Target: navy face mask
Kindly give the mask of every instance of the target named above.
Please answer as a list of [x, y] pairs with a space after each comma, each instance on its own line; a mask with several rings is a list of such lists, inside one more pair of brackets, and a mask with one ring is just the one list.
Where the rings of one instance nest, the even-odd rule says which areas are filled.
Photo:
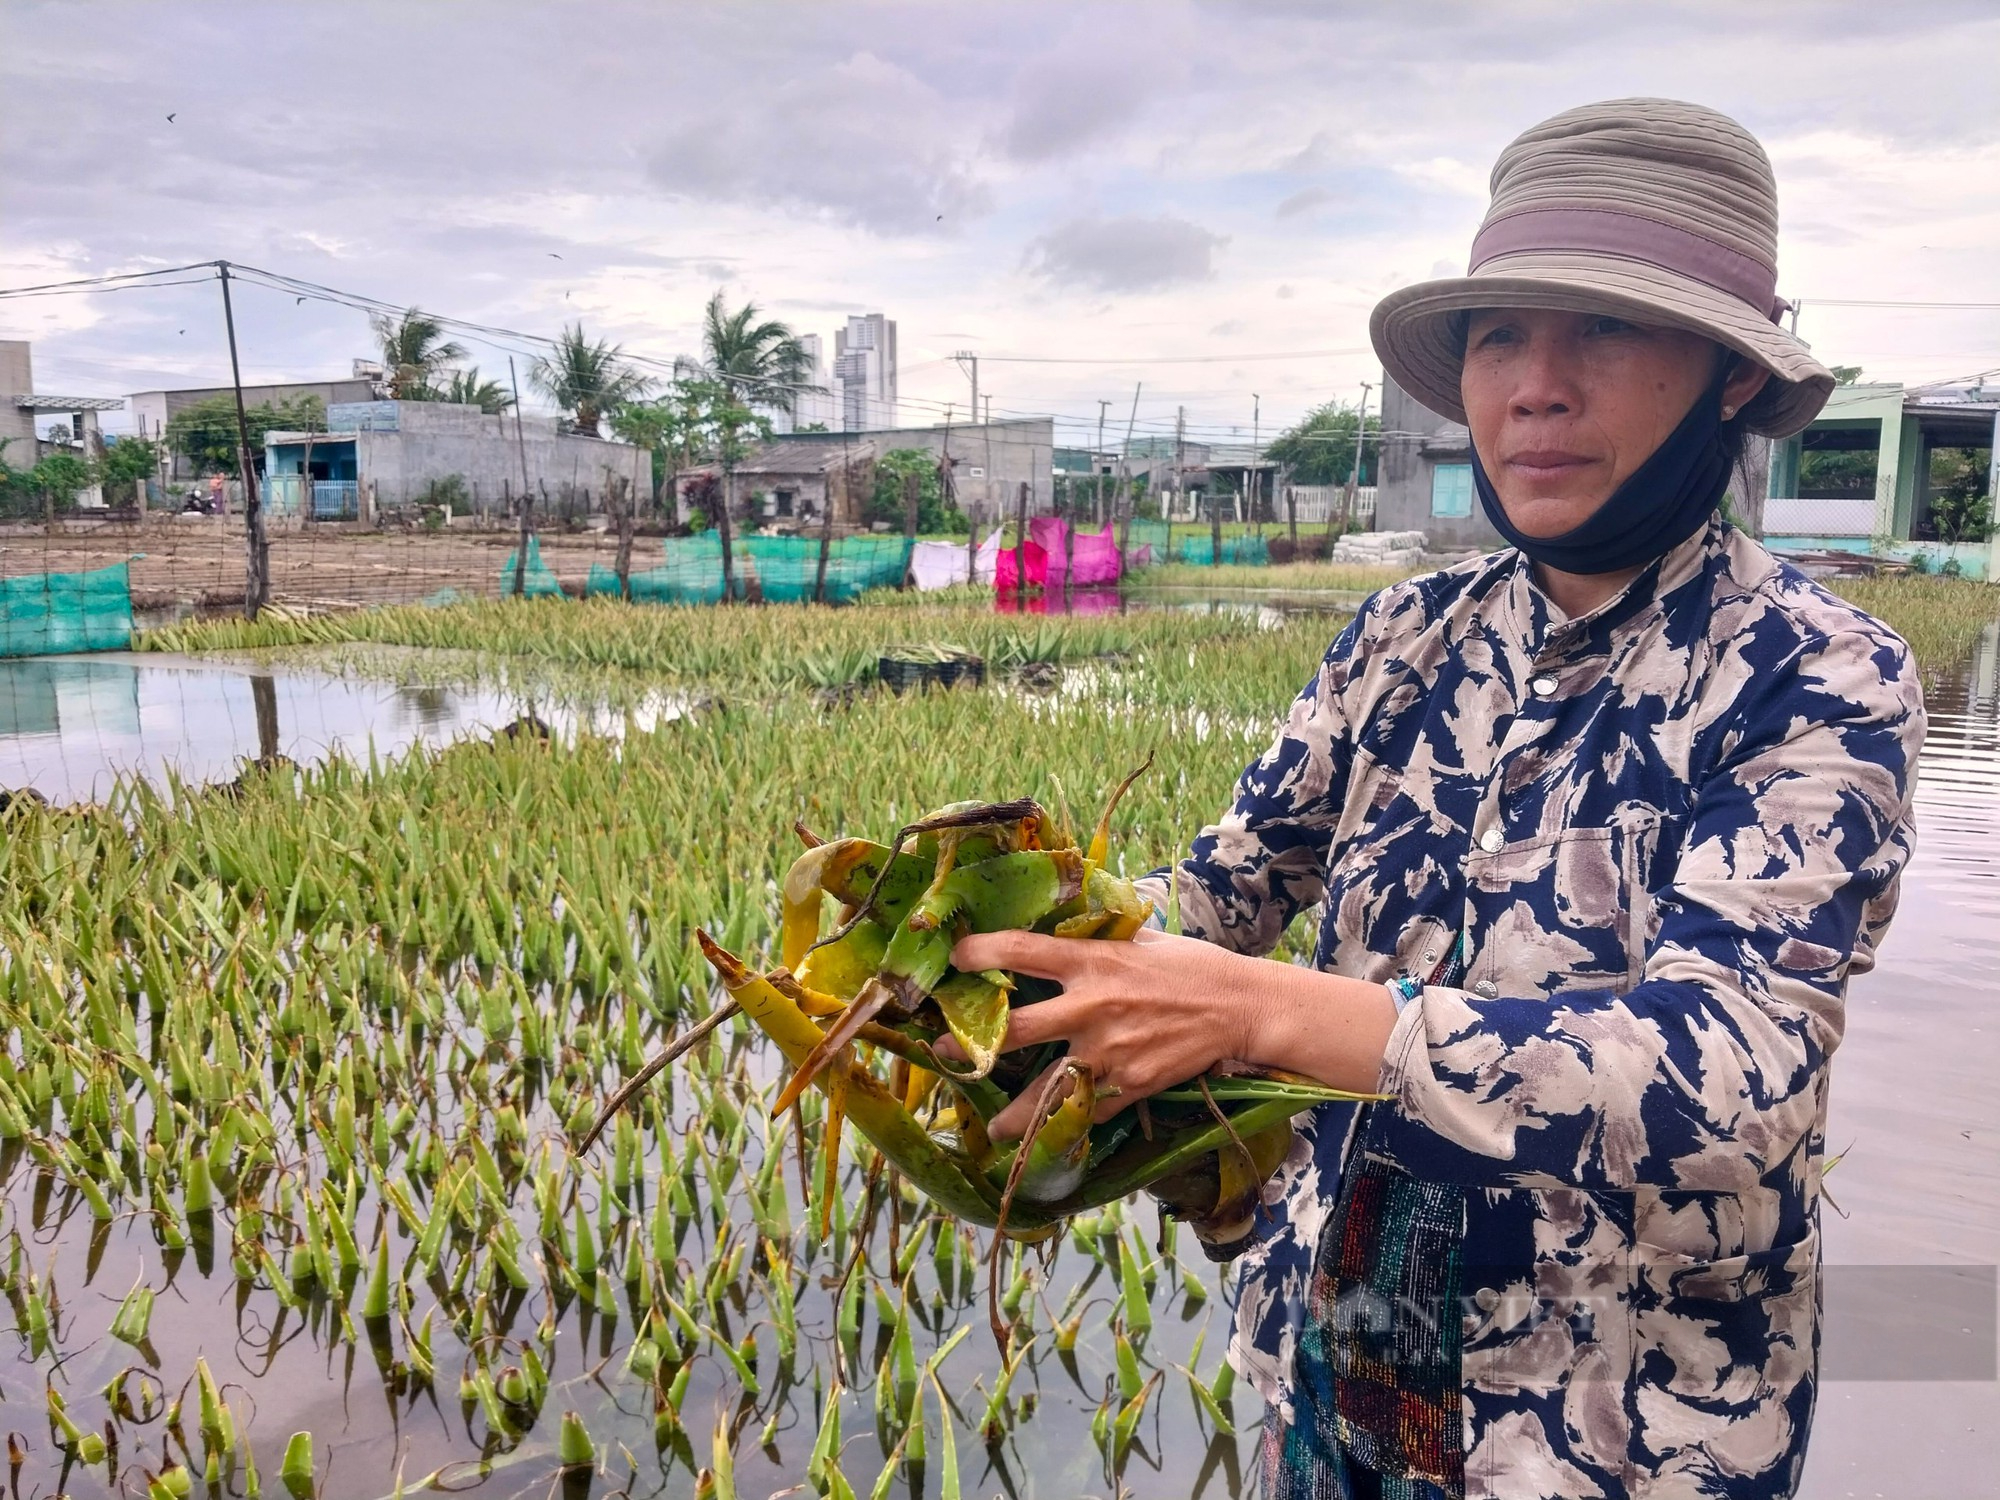
[[1509, 519], [1475, 449], [1472, 455], [1473, 480], [1486, 516], [1505, 539], [1533, 561], [1570, 574], [1604, 574], [1650, 563], [1691, 536], [1704, 525], [1726, 491], [1731, 465], [1722, 436], [1721, 399], [1727, 365], [1655, 452], [1579, 525], [1554, 537], [1534, 537], [1521, 532]]

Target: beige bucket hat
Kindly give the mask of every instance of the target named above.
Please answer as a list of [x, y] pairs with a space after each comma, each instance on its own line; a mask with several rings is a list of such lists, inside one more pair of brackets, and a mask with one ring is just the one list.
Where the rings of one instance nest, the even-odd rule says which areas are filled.
[[1773, 172], [1761, 144], [1738, 122], [1712, 109], [1674, 100], [1634, 98], [1592, 104], [1564, 112], [1524, 132], [1503, 151], [1491, 175], [1491, 205], [1470, 251], [1468, 276], [1413, 285], [1384, 297], [1371, 317], [1371, 337], [1385, 368], [1400, 386], [1434, 410], [1462, 423], [1463, 312], [1488, 306], [1612, 313], [1697, 331], [1768, 369], [1775, 379], [1744, 412], [1750, 429], [1777, 438], [1800, 431], [1819, 413], [1834, 385], [1833, 375], [1776, 321], [1790, 306], [1776, 294], [1777, 201]]

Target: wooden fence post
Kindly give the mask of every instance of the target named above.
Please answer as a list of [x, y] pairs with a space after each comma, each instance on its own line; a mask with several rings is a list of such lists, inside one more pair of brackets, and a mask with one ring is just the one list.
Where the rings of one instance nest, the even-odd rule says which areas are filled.
[[617, 546], [615, 565], [620, 598], [629, 602], [631, 598], [630, 581], [630, 568], [635, 532], [636, 495], [629, 478], [607, 473], [607, 503], [613, 510], [617, 527]]
[[[815, 603], [824, 603], [835, 504], [832, 484], [828, 482], [824, 499], [814, 596]], [[847, 487], [845, 474], [843, 470], [842, 491], [844, 496]]]
[[899, 587], [906, 589], [913, 585], [913, 572], [914, 545], [919, 526], [921, 475], [912, 471], [904, 477], [904, 498], [905, 502], [904, 533], [905, 539], [910, 545], [910, 560], [906, 565], [905, 575]]
[[1028, 534], [1028, 509], [1030, 494], [1030, 483], [1023, 480], [1019, 485], [1017, 508], [1017, 593], [1024, 598], [1027, 584], [1026, 573], [1026, 550]]
[[1073, 483], [1066, 483], [1064, 504], [1065, 544], [1064, 598], [1066, 612], [1070, 603], [1074, 566], [1074, 546], [1076, 521]]

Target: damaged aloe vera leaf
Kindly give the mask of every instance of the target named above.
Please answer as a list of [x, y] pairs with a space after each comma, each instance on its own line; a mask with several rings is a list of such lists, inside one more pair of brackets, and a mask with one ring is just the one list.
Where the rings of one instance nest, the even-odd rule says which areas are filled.
[[801, 983], [816, 991], [850, 1002], [880, 969], [886, 956], [890, 935], [887, 929], [873, 920], [863, 920], [841, 938], [811, 950], [795, 971]]
[[[1054, 1204], [1076, 1193], [1083, 1184], [1092, 1142], [1091, 1127], [1098, 1096], [1090, 1069], [1066, 1062], [1058, 1075], [1058, 1095], [1028, 1147], [1026, 1163], [1021, 1166], [1009, 1206], [1010, 1223], [1016, 1204]], [[1018, 1149], [997, 1158], [987, 1169], [989, 1181], [1003, 1186], [1013, 1174]]]
[[955, 974], [944, 979], [931, 994], [950, 1033], [973, 1065], [968, 1073], [947, 1075], [959, 1082], [987, 1078], [998, 1057], [1007, 1032], [1013, 981], [998, 969]]
[[[1089, 1066], [1065, 1057], [1045, 1071], [1042, 1057], [1023, 1055], [1000, 1068], [1012, 1007], [1051, 993], [1049, 986], [996, 971], [960, 973], [949, 964], [952, 948], [964, 933], [1030, 929], [1101, 941], [1130, 940], [1150, 916], [1152, 905], [1102, 863], [1108, 812], [1085, 854], [1067, 830], [1031, 800], [954, 804], [901, 829], [889, 845], [844, 838], [808, 849], [787, 874], [781, 925], [783, 954], [800, 962], [762, 977], [703, 937], [703, 950], [746, 1016], [775, 1040], [795, 1068], [772, 1107], [780, 1114], [814, 1086], [838, 1100], [841, 1112], [905, 1178], [947, 1213], [1025, 1241], [1044, 1237], [1068, 1218], [1152, 1187], [1175, 1217], [1189, 1220], [1211, 1254], [1241, 1249], [1262, 1184], [1290, 1149], [1292, 1116], [1325, 1102], [1358, 1097], [1305, 1079], [1232, 1065], [1153, 1098], [1145, 1132], [1128, 1110], [1095, 1124], [1102, 1097]], [[1035, 1090], [1025, 1146], [996, 1147], [985, 1126], [1027, 1087]], [[937, 1058], [931, 1045], [948, 1033], [970, 1061], [960, 1068]], [[905, 1087], [905, 1066], [939, 1076], [946, 1094]], [[833, 931], [820, 935], [830, 895], [843, 909]]]
[[[841, 1069], [846, 1118], [948, 1213], [991, 1227], [998, 1219], [998, 1197], [926, 1133], [870, 1070], [838, 1060], [831, 1066]], [[696, 933], [703, 952], [745, 1014], [795, 1063], [802, 1062], [825, 1037], [820, 1028], [777, 988], [718, 945], [704, 932]]]

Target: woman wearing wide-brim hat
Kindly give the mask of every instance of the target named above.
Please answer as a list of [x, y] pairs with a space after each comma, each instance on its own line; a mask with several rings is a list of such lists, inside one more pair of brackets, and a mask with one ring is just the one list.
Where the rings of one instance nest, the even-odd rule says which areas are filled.
[[[1272, 1184], [1242, 1282], [1234, 1356], [1271, 1403], [1264, 1466], [1271, 1496], [1788, 1496], [1798, 1483], [1816, 1384], [1818, 1217], [1828, 1079], [1849, 976], [1871, 966], [1911, 844], [1910, 793], [1925, 720], [1911, 657], [1893, 632], [1776, 560], [1718, 511], [1746, 435], [1797, 432], [1825, 402], [1832, 376], [1777, 321], [1775, 187], [1764, 151], [1734, 120], [1683, 102], [1626, 99], [1568, 111], [1523, 134], [1501, 156], [1467, 276], [1395, 292], [1375, 310], [1372, 333], [1385, 366], [1406, 391], [1470, 427], [1477, 492], [1511, 548], [1377, 593], [1342, 634], [1226, 813], [1179, 868], [1183, 936], [1113, 946], [1015, 934], [967, 938], [956, 959], [1059, 978], [1067, 994], [1015, 1012], [1012, 1044], [1065, 1037], [1126, 1103], [1229, 1057], [1290, 1069], [1385, 1099], [1319, 1113]], [[1323, 902], [1315, 970], [1262, 962], [1295, 913]]]

